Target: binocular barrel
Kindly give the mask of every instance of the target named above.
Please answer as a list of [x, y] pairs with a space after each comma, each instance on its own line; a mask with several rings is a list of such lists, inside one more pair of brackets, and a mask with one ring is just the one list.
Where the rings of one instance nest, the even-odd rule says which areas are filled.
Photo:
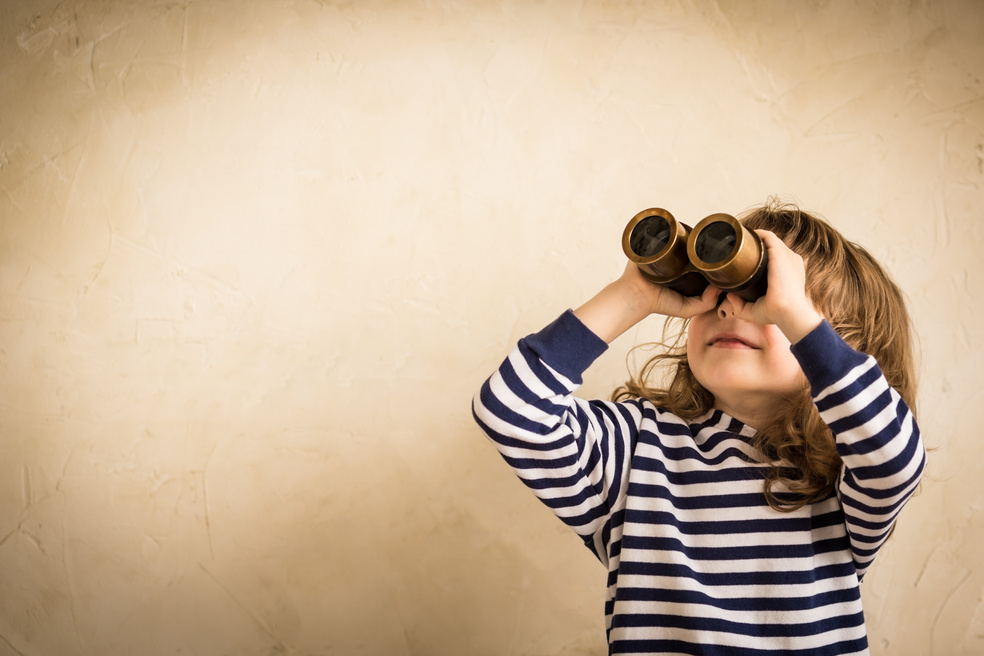
[[637, 265], [645, 278], [655, 284], [666, 286], [686, 296], [700, 295], [709, 283], [724, 291], [736, 293], [745, 300], [753, 301], [765, 294], [767, 283], [767, 252], [759, 236], [747, 229], [733, 216], [721, 213], [708, 215], [693, 228], [676, 220], [671, 213], [661, 208], [650, 208], [639, 213], [629, 221], [623, 233], [622, 244], [626, 256]]

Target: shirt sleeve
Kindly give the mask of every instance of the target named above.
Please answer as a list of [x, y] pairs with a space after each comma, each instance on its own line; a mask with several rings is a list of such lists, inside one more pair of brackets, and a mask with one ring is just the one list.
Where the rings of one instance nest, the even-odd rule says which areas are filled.
[[911, 410], [886, 380], [874, 358], [852, 349], [826, 321], [791, 348], [810, 383], [813, 398], [823, 420], [832, 431], [843, 465], [837, 489], [845, 514], [847, 528], [859, 577], [863, 576], [878, 550], [887, 538], [903, 506], [917, 488], [926, 463], [926, 454], [919, 430]]
[[570, 310], [544, 329], [521, 340], [494, 374], [484, 383], [473, 401], [472, 409], [475, 419], [505, 460], [523, 481], [559, 518], [576, 531], [602, 562], [607, 562], [602, 533], [623, 492], [628, 471], [628, 462], [642, 413], [639, 404], [581, 400], [572, 395], [582, 382], [582, 373], [608, 348], [607, 344], [585, 326]]

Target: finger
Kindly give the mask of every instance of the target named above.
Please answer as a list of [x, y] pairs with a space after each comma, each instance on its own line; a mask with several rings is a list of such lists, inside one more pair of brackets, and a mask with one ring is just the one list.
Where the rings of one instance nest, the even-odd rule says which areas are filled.
[[756, 229], [755, 231], [766, 244], [775, 246], [780, 244], [785, 245], [785, 244], [776, 234], [771, 231], [763, 229]]
[[770, 259], [775, 258], [793, 256], [799, 257], [784, 241], [772, 232], [767, 230], [759, 229], [755, 231], [763, 241], [769, 254]]
[[712, 285], [708, 285], [703, 292], [699, 300], [700, 312], [705, 312], [714, 309], [718, 304], [719, 299], [722, 293], [720, 289]]
[[709, 285], [702, 293], [701, 296], [687, 297], [683, 298], [683, 304], [682, 315], [686, 317], [691, 317], [712, 310], [716, 305], [717, 299], [721, 292], [713, 286]]
[[713, 285], [709, 285], [705, 289], [701, 296], [701, 304], [712, 302], [715, 307], [722, 293], [721, 290]]
[[735, 317], [748, 321], [757, 322], [755, 311], [755, 303], [749, 302], [743, 299], [735, 293], [728, 293], [727, 299], [732, 308]]
[[794, 251], [781, 239], [773, 233], [765, 230], [756, 230], [766, 247], [770, 263], [769, 268], [769, 280], [780, 280], [787, 283], [805, 276], [805, 259], [798, 253]]

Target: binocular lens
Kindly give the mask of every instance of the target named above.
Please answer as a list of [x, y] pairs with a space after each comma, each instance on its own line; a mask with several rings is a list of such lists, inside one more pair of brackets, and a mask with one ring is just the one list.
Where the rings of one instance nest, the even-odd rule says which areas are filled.
[[670, 237], [671, 229], [668, 221], [660, 216], [649, 216], [640, 221], [632, 231], [630, 238], [630, 248], [638, 257], [651, 257], [661, 252], [668, 244]]
[[708, 264], [716, 264], [726, 259], [734, 251], [737, 240], [737, 235], [734, 228], [727, 222], [719, 221], [708, 224], [695, 238], [694, 249], [699, 259]]

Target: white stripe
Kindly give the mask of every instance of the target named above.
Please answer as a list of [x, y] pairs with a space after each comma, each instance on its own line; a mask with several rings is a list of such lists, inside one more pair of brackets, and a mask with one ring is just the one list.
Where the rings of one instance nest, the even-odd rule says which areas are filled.
[[[673, 577], [623, 574], [620, 578], [620, 588], [638, 588], [650, 590], [669, 589], [679, 589], [682, 582], [686, 587], [686, 591], [706, 595], [713, 599], [730, 600], [753, 599], [792, 599], [812, 597], [816, 594], [816, 585], [812, 583], [775, 585], [705, 585], [696, 580], [688, 578], [682, 580]], [[826, 591], [836, 591], [849, 590], [857, 587], [857, 578], [853, 573], [847, 576], [825, 579]], [[712, 613], [716, 618], [739, 622], [748, 621], [748, 611], [723, 609]], [[808, 609], [800, 611], [785, 611], [802, 616], [799, 622], [809, 622], [829, 617], [829, 611], [825, 609]]]
[[[861, 639], [865, 636], [864, 622], [859, 626], [835, 630], [808, 636], [778, 637], [765, 639], [756, 635], [743, 635], [723, 632], [697, 631], [667, 627], [660, 627], [657, 639], [677, 640], [707, 645], [717, 645], [734, 648], [762, 649], [767, 645], [770, 652], [777, 649], [816, 649], [841, 641]], [[860, 603], [825, 607], [813, 612], [778, 612], [740, 615], [737, 619], [731, 620], [732, 614], [708, 607], [706, 616], [740, 622], [751, 627], [766, 624], [786, 625], [817, 622], [830, 617], [854, 614], [861, 610]], [[654, 613], [690, 617], [698, 615], [693, 607], [676, 604], [658, 604], [632, 601], [617, 605], [616, 613], [628, 615]], [[620, 627], [613, 630], [612, 640], [654, 640], [651, 627]], [[768, 622], [762, 622], [764, 616]]]
[[[645, 485], [667, 488], [675, 499], [695, 499], [705, 497], [717, 497], [747, 494], [761, 494], [764, 484], [761, 479], [750, 478], [746, 480], [693, 483], [682, 485], [670, 485], [666, 476], [657, 472], [643, 471], [633, 470], [630, 480], [637, 485]], [[677, 513], [688, 512], [705, 512], [699, 509], [683, 510], [674, 508], [668, 499], [638, 496], [633, 501], [633, 507], [645, 510], [654, 510], [667, 509]], [[717, 506], [709, 509], [719, 517], [724, 513], [744, 512], [749, 509], [745, 507], [737, 509]], [[775, 511], [763, 505], [761, 518], [776, 518]], [[705, 516], [704, 520], [713, 519]]]
[[[713, 460], [718, 458], [729, 449], [735, 449], [746, 455], [754, 461], [758, 461], [759, 455], [755, 448], [745, 440], [734, 438], [726, 438], [710, 450], [703, 450], [689, 433], [684, 435], [666, 435], [658, 431], [653, 422], [644, 419], [641, 429], [660, 435], [660, 445], [647, 444], [639, 444], [639, 454], [651, 458], [665, 461], [668, 467], [680, 462], [687, 462], [681, 459], [671, 458], [665, 453], [665, 449], [679, 449], [686, 450], [696, 455], [702, 460]], [[734, 466], [751, 466], [739, 458], [732, 456], [724, 462], [706, 466], [716, 468], [727, 468], [724, 463]], [[685, 464], [683, 469], [689, 469], [689, 465]]]
[[877, 379], [875, 383], [860, 390], [854, 395], [846, 399], [840, 404], [822, 410], [821, 415], [826, 423], [830, 424], [834, 422], [851, 416], [871, 405], [878, 397], [890, 389], [883, 379]]
[[[873, 465], [882, 465], [896, 458], [911, 446], [911, 441], [916, 437], [913, 432], [914, 428], [910, 414], [898, 429], [898, 433], [874, 450], [864, 453], [846, 455], [843, 459], [852, 469]], [[874, 439], [855, 436], [855, 440], [846, 444], [855, 445], [863, 443], [865, 439]], [[922, 458], [917, 454], [914, 458], [914, 462], [919, 463]], [[902, 479], [898, 482], [902, 482], [907, 479]]]
[[[893, 394], [892, 402], [862, 424], [838, 434], [838, 441], [844, 444], [851, 445], [865, 440], [898, 421], [898, 396]], [[834, 422], [826, 410], [820, 414], [826, 423], [830, 424]], [[852, 416], [865, 408], [855, 405], [846, 416]], [[837, 408], [842, 409], [849, 404], [847, 403]]]
[[[886, 518], [884, 513], [893, 512], [891, 508], [910, 495], [913, 489], [918, 486], [919, 480], [914, 474], [919, 465], [919, 461], [907, 464], [907, 470], [898, 476], [898, 481], [893, 485], [885, 484], [885, 489], [908, 483], [895, 494], [885, 498], [869, 496], [867, 490], [878, 489], [868, 481], [854, 479], [854, 481], [843, 480], [841, 484], [842, 494], [849, 499], [875, 509], [882, 509], [882, 514], [872, 515], [861, 509], [850, 506], [845, 506], [845, 513], [874, 521], [880, 521]], [[878, 479], [878, 483], [883, 484], [892, 479]]]
[[820, 402], [828, 396], [835, 394], [848, 387], [853, 384], [873, 367], [878, 366], [873, 357], [868, 356], [865, 362], [854, 367], [844, 376], [827, 387], [819, 394], [815, 398], [816, 402]]
[[[562, 418], [545, 411], [534, 405], [527, 404], [508, 388], [501, 376], [489, 380], [490, 390], [497, 400], [512, 411], [530, 421], [539, 424], [549, 431], [561, 425]], [[538, 443], [551, 440], [509, 423], [495, 415], [493, 411], [485, 407], [479, 397], [476, 404], [484, 411], [478, 415], [483, 421], [499, 433], [533, 441]]]
[[730, 559], [689, 561], [685, 554], [675, 551], [626, 548], [623, 542], [621, 556], [622, 562], [643, 563], [663, 562], [686, 566], [710, 574], [751, 573], [763, 573], [808, 571], [827, 566], [841, 565], [850, 561], [851, 557], [847, 552], [834, 551], [795, 558], [791, 557], [761, 560], [747, 559]]
[[[719, 532], [694, 534], [688, 533], [671, 524], [645, 524], [641, 536], [636, 526], [630, 524], [625, 527], [624, 535], [642, 539], [651, 537], [653, 528], [658, 526], [658, 538], [663, 539], [678, 540], [685, 548], [692, 549], [706, 548], [735, 549], [762, 547], [810, 547], [817, 541], [846, 536], [846, 527], [842, 524], [818, 528], [813, 531], [783, 532], [756, 531], [752, 532]], [[727, 531], [737, 527], [741, 521], [702, 522], [702, 528]], [[683, 521], [684, 517], [677, 520]]]
[[[507, 358], [521, 380], [536, 396], [543, 398], [555, 397], [553, 390], [546, 386], [533, 371], [520, 349], [514, 348]], [[544, 368], [563, 388], [571, 392], [579, 386], [542, 361], [538, 360], [538, 364]]]

